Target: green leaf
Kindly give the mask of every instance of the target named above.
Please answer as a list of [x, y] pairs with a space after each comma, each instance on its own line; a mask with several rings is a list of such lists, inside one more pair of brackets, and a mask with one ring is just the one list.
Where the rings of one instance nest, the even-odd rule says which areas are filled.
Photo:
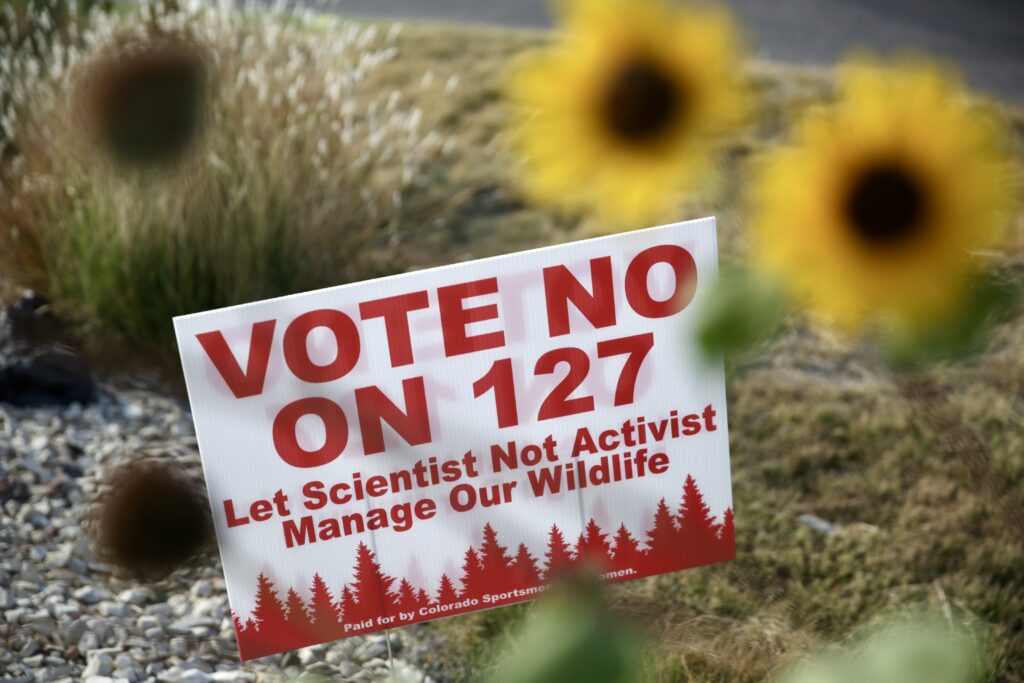
[[700, 319], [698, 323], [698, 341], [703, 350], [710, 355], [739, 351], [754, 345], [771, 337], [778, 328], [786, 309], [786, 298], [778, 283], [746, 271], [729, 271], [722, 274], [709, 293], [700, 312]]
[[972, 285], [965, 303], [949, 318], [926, 328], [894, 330], [882, 338], [883, 348], [888, 361], [898, 369], [911, 369], [939, 361], [960, 359], [981, 350], [995, 325], [1006, 318], [1014, 308], [1021, 291], [1021, 281], [997, 272], [981, 275]]
[[548, 598], [539, 604], [520, 635], [509, 644], [498, 678], [499, 683], [563, 683], [577, 681], [592, 683], [632, 683], [638, 679], [639, 663], [633, 639], [606, 611], [593, 601], [580, 596], [562, 596]]

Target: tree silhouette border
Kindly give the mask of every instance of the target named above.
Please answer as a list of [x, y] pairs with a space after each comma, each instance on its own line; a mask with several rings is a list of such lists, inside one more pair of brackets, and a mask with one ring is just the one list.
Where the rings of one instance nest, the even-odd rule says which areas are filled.
[[[465, 551], [458, 584], [444, 574], [433, 594], [407, 580], [386, 575], [372, 550], [362, 541], [357, 545], [353, 581], [342, 586], [337, 599], [317, 572], [312, 578], [307, 604], [294, 588], [287, 589], [283, 603], [272, 581], [263, 572], [258, 576], [255, 607], [245, 622], [232, 612], [241, 658], [247, 660], [353, 635], [476, 611], [484, 595], [506, 595], [505, 599], [488, 601], [487, 607], [506, 605], [533, 599], [542, 587], [560, 575], [587, 566], [607, 574], [606, 581], [614, 583], [735, 559], [735, 533], [732, 507], [724, 509], [720, 522], [712, 515], [694, 478], [687, 475], [677, 512], [673, 513], [664, 498], [659, 501], [643, 542], [634, 537], [622, 523], [611, 537], [591, 518], [574, 544], [569, 544], [556, 524], [550, 528], [542, 567], [522, 542], [511, 554], [490, 524], [484, 524], [480, 548], [471, 546]], [[436, 608], [435, 613], [421, 614], [422, 609]], [[381, 617], [389, 617], [388, 624], [381, 623]]]

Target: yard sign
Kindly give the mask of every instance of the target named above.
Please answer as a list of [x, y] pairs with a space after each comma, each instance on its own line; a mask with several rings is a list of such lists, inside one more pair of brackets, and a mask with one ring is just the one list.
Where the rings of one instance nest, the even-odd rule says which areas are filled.
[[328, 640], [533, 599], [560, 572], [581, 564], [596, 565], [608, 581], [624, 581], [730, 559], [734, 556], [724, 378], [720, 362], [708, 363], [694, 343], [695, 313], [717, 272], [715, 221], [706, 219], [427, 270], [176, 318], [175, 324], [242, 657], [248, 659]]

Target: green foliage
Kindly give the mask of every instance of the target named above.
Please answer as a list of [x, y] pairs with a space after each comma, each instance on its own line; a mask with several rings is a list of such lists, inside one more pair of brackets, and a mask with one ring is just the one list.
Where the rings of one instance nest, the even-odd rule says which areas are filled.
[[501, 683], [633, 683], [639, 679], [639, 654], [632, 637], [617, 621], [592, 598], [574, 594], [558, 594], [542, 599], [516, 636], [509, 642], [498, 666], [488, 679]]
[[785, 311], [785, 299], [779, 284], [750, 272], [736, 270], [724, 272], [709, 293], [701, 314], [698, 332], [698, 342], [707, 354], [713, 355], [745, 349], [769, 338], [778, 329]]
[[896, 368], [906, 370], [918, 368], [937, 361], [958, 359], [979, 352], [997, 323], [1003, 322], [1019, 301], [1022, 285], [1011, 274], [994, 271], [980, 275], [970, 288], [969, 295], [963, 304], [950, 318], [926, 329], [918, 330], [895, 331], [884, 339], [884, 348], [889, 360]]
[[826, 652], [801, 663], [775, 680], [779, 683], [859, 683], [865, 681], [876, 683], [980, 683], [986, 676], [985, 659], [979, 638], [968, 629], [954, 625], [935, 614], [914, 620], [905, 619], [900, 622], [877, 627], [851, 647], [839, 652]]

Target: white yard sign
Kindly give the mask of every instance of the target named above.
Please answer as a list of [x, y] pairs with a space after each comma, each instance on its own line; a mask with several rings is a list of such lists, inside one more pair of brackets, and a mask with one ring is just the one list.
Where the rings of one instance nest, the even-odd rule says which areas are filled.
[[246, 659], [342, 637], [536, 598], [552, 576], [582, 563], [594, 564], [610, 582], [627, 580], [730, 559], [734, 553], [724, 378], [720, 362], [708, 363], [694, 343], [695, 310], [717, 274], [716, 222], [705, 219], [390, 277], [177, 318], [176, 329], [242, 656]]

